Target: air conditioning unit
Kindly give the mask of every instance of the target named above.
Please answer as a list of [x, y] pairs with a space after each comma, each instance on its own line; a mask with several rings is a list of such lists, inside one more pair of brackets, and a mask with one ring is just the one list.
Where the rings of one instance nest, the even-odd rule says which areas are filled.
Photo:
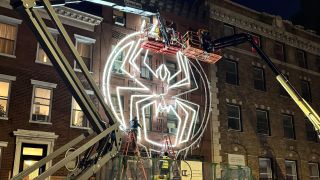
[[174, 134], [178, 133], [177, 132], [177, 128], [169, 128], [169, 133]]

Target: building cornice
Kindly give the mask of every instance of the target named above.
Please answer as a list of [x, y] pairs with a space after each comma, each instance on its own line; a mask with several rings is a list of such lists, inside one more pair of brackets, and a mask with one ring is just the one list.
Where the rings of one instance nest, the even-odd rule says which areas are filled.
[[[87, 13], [70, 8], [63, 6], [56, 6], [54, 8], [62, 23], [68, 25], [93, 32], [95, 26], [100, 25], [103, 19], [102, 17], [97, 16]], [[12, 9], [9, 0], [0, 0], [0, 7], [3, 7], [8, 9]], [[40, 8], [40, 13], [42, 17], [46, 19], [50, 19], [48, 14], [47, 14], [45, 10], [41, 9]]]
[[[280, 22], [276, 22], [277, 25], [270, 25], [262, 22], [243, 15], [227, 9], [216, 5], [211, 6], [210, 14], [210, 18], [232, 25], [240, 28], [275, 40], [303, 50], [313, 54], [320, 55], [320, 44], [310, 40], [298, 36], [294, 34], [290, 33], [279, 27], [283, 23], [281, 19], [280, 25], [277, 24]], [[275, 17], [275, 21], [278, 21]]]

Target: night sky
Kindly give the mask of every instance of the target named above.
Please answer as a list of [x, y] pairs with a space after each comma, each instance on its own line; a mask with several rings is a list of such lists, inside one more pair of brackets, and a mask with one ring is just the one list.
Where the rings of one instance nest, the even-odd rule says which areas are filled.
[[232, 1], [240, 4], [260, 12], [266, 12], [273, 15], [279, 15], [284, 19], [291, 19], [291, 17], [297, 13], [300, 9], [300, 0], [232, 0]]

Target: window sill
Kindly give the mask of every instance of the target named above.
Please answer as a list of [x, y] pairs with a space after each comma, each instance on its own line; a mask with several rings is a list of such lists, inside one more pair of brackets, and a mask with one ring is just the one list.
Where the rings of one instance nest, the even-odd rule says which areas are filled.
[[8, 117], [0, 117], [0, 120], [8, 120]]
[[228, 127], [228, 132], [238, 132], [243, 133], [243, 131], [242, 130], [230, 129]]
[[52, 63], [47, 63], [37, 60], [35, 60], [35, 63], [49, 66], [53, 66]]
[[29, 123], [41, 124], [52, 125], [52, 123], [50, 122], [45, 122], [37, 121], [29, 120]]
[[2, 53], [0, 53], [0, 56], [3, 56], [11, 58], [17, 58], [15, 57], [17, 56], [8, 54]]
[[[74, 71], [77, 72], [82, 73], [82, 70], [80, 69], [74, 68]], [[91, 74], [93, 74], [93, 72], [91, 71], [88, 72]]]
[[71, 125], [70, 128], [79, 129], [88, 130], [92, 129], [90, 127], [86, 127], [74, 126]]

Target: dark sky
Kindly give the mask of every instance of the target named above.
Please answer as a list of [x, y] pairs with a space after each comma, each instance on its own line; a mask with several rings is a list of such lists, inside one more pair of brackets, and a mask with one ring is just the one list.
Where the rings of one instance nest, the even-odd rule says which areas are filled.
[[296, 13], [300, 10], [300, 0], [231, 0], [233, 1], [240, 4], [260, 12], [266, 12], [270, 14], [276, 15], [280, 15], [283, 19], [289, 19]]

